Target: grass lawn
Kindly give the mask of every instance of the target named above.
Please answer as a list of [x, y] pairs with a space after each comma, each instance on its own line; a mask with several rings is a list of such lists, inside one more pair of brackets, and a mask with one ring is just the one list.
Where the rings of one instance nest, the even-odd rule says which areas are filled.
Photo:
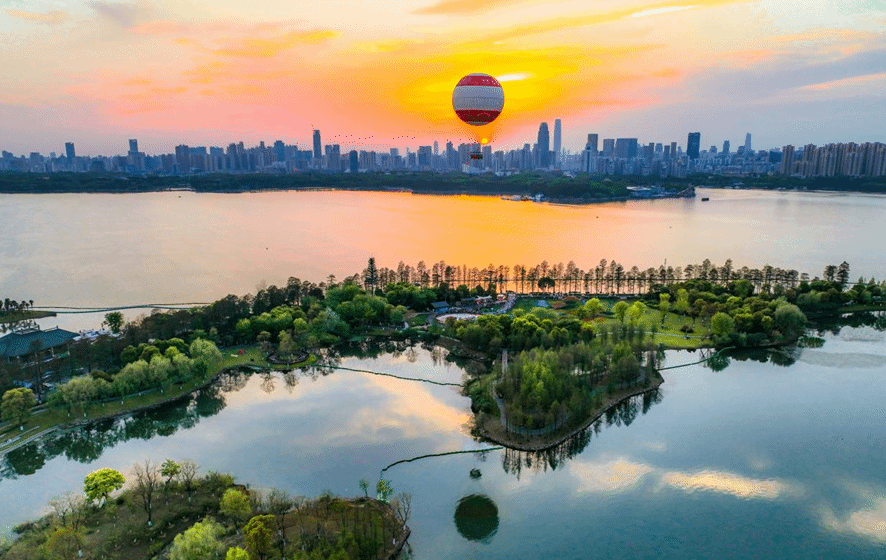
[[427, 324], [428, 313], [419, 313], [407, 319], [407, 324], [411, 327], [417, 327], [422, 326]]

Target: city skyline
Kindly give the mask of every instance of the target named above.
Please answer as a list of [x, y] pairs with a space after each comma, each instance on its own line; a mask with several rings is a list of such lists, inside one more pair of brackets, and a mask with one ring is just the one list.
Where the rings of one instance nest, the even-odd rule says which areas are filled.
[[52, 152], [74, 137], [83, 153], [106, 153], [129, 138], [138, 137], [145, 152], [162, 153], [164, 147], [181, 143], [209, 145], [231, 137], [255, 144], [263, 138], [288, 138], [287, 142], [308, 145], [312, 129], [352, 131], [323, 140], [370, 150], [392, 145], [425, 145], [436, 139], [473, 141], [473, 131], [458, 121], [451, 109], [451, 88], [464, 74], [481, 70], [499, 78], [505, 90], [505, 110], [495, 124], [485, 128], [494, 144], [509, 149], [532, 134], [540, 122], [563, 118], [562, 146], [579, 148], [590, 130], [607, 130], [649, 138], [684, 138], [687, 130], [707, 130], [706, 137], [741, 143], [736, 131], [753, 130], [757, 145], [776, 147], [799, 141], [824, 144], [852, 139], [875, 142], [886, 140], [881, 109], [886, 9], [873, 4], [811, 0], [801, 13], [775, 1], [704, 0], [690, 4], [633, 1], [595, 5], [570, 0], [552, 5], [534, 0], [496, 0], [482, 3], [459, 0], [415, 0], [373, 5], [346, 0], [328, 6], [271, 0], [256, 7], [228, 0], [175, 3], [162, 0], [97, 1], [9, 0], [0, 11], [0, 30], [5, 36], [0, 65], [17, 78], [0, 84], [0, 119], [9, 150]]

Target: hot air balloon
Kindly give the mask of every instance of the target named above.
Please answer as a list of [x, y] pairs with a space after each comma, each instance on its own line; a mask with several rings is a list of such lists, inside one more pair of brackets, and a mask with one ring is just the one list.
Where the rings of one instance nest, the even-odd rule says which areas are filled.
[[[502, 86], [495, 78], [487, 74], [479, 73], [473, 73], [463, 77], [456, 85], [453, 92], [452, 100], [453, 108], [457, 116], [464, 122], [473, 126], [482, 126], [493, 122], [501, 113], [504, 103], [504, 95]], [[482, 153], [475, 152], [471, 154], [471, 159], [482, 159]]]

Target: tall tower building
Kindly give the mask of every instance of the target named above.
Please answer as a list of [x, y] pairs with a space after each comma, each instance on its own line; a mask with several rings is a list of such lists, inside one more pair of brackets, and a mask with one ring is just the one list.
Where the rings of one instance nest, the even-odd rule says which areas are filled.
[[438, 141], [435, 140], [433, 143], [433, 154], [434, 156], [438, 156], [439, 154], [439, 146]]
[[614, 153], [615, 147], [615, 139], [608, 138], [603, 140], [603, 155], [608, 157], [612, 157]]
[[132, 153], [136, 153], [139, 151], [138, 148], [138, 143], [137, 139], [130, 139], [129, 142], [129, 152]]
[[76, 157], [74, 143], [72, 142], [66, 142], [65, 144], [66, 156], [68, 160], [72, 160]]
[[746, 154], [748, 154], [752, 151], [751, 134], [752, 133], [748, 133], [747, 132], [744, 146]]
[[672, 158], [676, 158], [677, 156], [677, 143], [675, 142], [671, 142], [670, 145], [670, 157]]
[[538, 159], [539, 167], [544, 168], [549, 168], [551, 164], [550, 157], [550, 136], [547, 122], [542, 122], [539, 127], [537, 147], [538, 149]]
[[595, 156], [598, 151], [598, 134], [591, 133], [593, 134], [588, 134], [588, 138], [586, 148], [592, 151]]
[[691, 132], [688, 134], [687, 147], [687, 154], [690, 159], [698, 159], [700, 151], [700, 132]]
[[724, 156], [728, 156], [729, 155], [730, 147], [730, 142], [729, 140], [725, 140], [724, 139], [722, 152]]
[[554, 158], [554, 162], [555, 167], [559, 168], [560, 164], [561, 140], [561, 119], [555, 119], [554, 128], [553, 146]]
[[319, 130], [315, 129], [313, 132], [313, 157], [319, 160], [322, 156], [321, 145], [321, 138]]

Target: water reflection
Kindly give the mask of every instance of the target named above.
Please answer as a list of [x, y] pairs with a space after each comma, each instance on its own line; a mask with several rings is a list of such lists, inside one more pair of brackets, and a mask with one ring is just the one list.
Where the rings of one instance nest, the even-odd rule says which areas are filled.
[[497, 531], [499, 523], [498, 507], [492, 499], [483, 494], [471, 494], [460, 499], [456, 507], [454, 515], [455, 524], [459, 533], [467, 540], [480, 542], [488, 545]]
[[653, 405], [661, 402], [664, 395], [660, 389], [655, 389], [623, 401], [605, 412], [603, 416], [581, 431], [560, 444], [541, 451], [524, 451], [506, 448], [502, 454], [502, 466], [504, 471], [515, 476], [519, 479], [523, 470], [538, 471], [556, 470], [562, 463], [581, 454], [589, 444], [593, 435], [601, 432], [604, 427], [619, 426], [629, 426], [641, 414], [646, 414]]
[[148, 440], [157, 436], [170, 436], [179, 430], [194, 427], [201, 418], [217, 415], [225, 406], [225, 399], [220, 384], [154, 409], [118, 418], [98, 421], [82, 426], [56, 431], [34, 442], [7, 453], [0, 468], [0, 479], [13, 478], [36, 473], [48, 461], [59, 456], [81, 463], [91, 463], [100, 457], [107, 448], [132, 439]]

